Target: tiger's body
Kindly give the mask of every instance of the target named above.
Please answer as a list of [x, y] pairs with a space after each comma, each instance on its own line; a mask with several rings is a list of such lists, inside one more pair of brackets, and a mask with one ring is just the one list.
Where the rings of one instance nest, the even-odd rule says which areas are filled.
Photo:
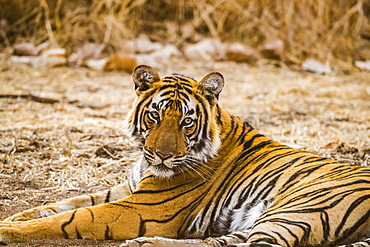
[[327, 158], [296, 150], [271, 140], [257, 131], [246, 121], [225, 111], [217, 102], [224, 83], [222, 76], [217, 73], [211, 73], [198, 82], [188, 77], [175, 74], [161, 79], [155, 70], [147, 66], [140, 66], [134, 71], [133, 79], [138, 97], [128, 118], [129, 132], [143, 144], [143, 158], [134, 166], [130, 176], [130, 183], [115, 187], [110, 190], [92, 195], [73, 198], [61, 202], [32, 209], [13, 216], [0, 223], [0, 242], [7, 243], [44, 239], [67, 238], [83, 238], [128, 240], [124, 246], [140, 246], [144, 244], [156, 246], [222, 246], [227, 245], [250, 246], [334, 246], [345, 244], [352, 246], [370, 246], [370, 180], [370, 168], [349, 166]]

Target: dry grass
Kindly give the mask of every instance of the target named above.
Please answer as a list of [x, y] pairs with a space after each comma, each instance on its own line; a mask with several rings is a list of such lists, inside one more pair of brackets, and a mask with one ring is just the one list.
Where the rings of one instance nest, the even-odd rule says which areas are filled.
[[[2, 60], [0, 66], [0, 94], [30, 94], [64, 101], [56, 104], [45, 104], [23, 99], [0, 99], [0, 219], [27, 208], [71, 196], [100, 190], [124, 181], [129, 167], [138, 157], [138, 151], [135, 145], [126, 137], [122, 128], [122, 122], [129, 110], [135, 96], [130, 76], [125, 74], [92, 71], [84, 68], [76, 69], [66, 68], [36, 69]], [[226, 109], [247, 119], [264, 134], [282, 142], [300, 145], [306, 150], [351, 164], [368, 166], [370, 161], [370, 84], [366, 73], [359, 72], [348, 75], [320, 77], [286, 69], [277, 69], [269, 65], [250, 68], [246, 65], [227, 62], [214, 63], [211, 68], [199, 63], [187, 63], [183, 60], [173, 60], [170, 67], [160, 71], [161, 75], [178, 72], [200, 79], [211, 71], [217, 70], [225, 76], [226, 85], [220, 99], [221, 103]], [[23, 244], [12, 246], [59, 246], [63, 245], [78, 246], [118, 246], [120, 243], [71, 241], [63, 241], [40, 242]], [[96, 104], [105, 106], [100, 109], [79, 106], [67, 103], [76, 99], [89, 105]]]
[[3, 48], [21, 40], [27, 40], [38, 44], [48, 40], [52, 44], [67, 48], [72, 52], [80, 42], [91, 40], [106, 44], [106, 53], [128, 52], [124, 41], [143, 33], [151, 34], [153, 38], [172, 43], [180, 47], [186, 42], [196, 39], [197, 35], [208, 36], [219, 38], [225, 41], [240, 41], [254, 48], [260, 48], [264, 42], [277, 39], [283, 40], [286, 48], [285, 57], [285, 62], [301, 63], [306, 57], [313, 57], [337, 66], [341, 68], [350, 66], [354, 60], [365, 60], [370, 59], [369, 41], [361, 37], [370, 36], [370, 2], [362, 0], [286, 0], [282, 1], [264, 0], [199, 0], [195, 1], [143, 0], [125, 0], [119, 1], [105, 0], [101, 1], [33, 0], [5, 0], [0, 2], [0, 17], [7, 20], [8, 24], [0, 30], [0, 44]]

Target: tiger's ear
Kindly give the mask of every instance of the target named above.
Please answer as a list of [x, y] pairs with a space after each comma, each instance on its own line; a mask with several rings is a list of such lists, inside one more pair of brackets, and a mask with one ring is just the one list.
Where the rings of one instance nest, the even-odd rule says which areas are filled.
[[138, 95], [144, 91], [148, 90], [155, 83], [159, 81], [160, 81], [160, 77], [157, 71], [153, 68], [149, 66], [145, 65], [141, 65], [137, 67], [136, 67], [132, 75], [132, 79], [135, 85], [135, 89], [137, 94]]
[[217, 72], [213, 72], [205, 76], [201, 81], [201, 83], [203, 87], [204, 92], [206, 95], [207, 96], [214, 96], [211, 98], [215, 99], [218, 99], [218, 97], [224, 86], [224, 80], [223, 75]]

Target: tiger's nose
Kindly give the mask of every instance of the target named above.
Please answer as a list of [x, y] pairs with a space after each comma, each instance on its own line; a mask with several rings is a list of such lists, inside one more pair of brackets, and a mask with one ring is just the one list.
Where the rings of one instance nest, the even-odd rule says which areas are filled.
[[172, 154], [164, 154], [158, 151], [156, 151], [156, 154], [162, 159], [160, 160], [165, 160], [173, 156]]

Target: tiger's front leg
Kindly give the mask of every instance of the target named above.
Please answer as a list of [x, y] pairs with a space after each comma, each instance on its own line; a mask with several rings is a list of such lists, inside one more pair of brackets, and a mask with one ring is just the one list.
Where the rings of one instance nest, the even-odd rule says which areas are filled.
[[93, 194], [74, 197], [57, 202], [44, 205], [40, 206], [18, 213], [7, 218], [3, 221], [27, 221], [29, 220], [47, 217], [69, 210], [92, 206], [114, 201], [122, 199], [130, 195], [131, 191], [127, 182], [119, 185], [111, 188], [107, 190], [98, 192]]
[[0, 222], [0, 244], [6, 244], [20, 242], [25, 242], [34, 240], [51, 239], [74, 238], [101, 239], [99, 240], [109, 239], [120, 240], [131, 239], [139, 236], [142, 224], [141, 217], [134, 208], [117, 203], [106, 203], [106, 204], [63, 212], [49, 217], [27, 221], [11, 222]]

